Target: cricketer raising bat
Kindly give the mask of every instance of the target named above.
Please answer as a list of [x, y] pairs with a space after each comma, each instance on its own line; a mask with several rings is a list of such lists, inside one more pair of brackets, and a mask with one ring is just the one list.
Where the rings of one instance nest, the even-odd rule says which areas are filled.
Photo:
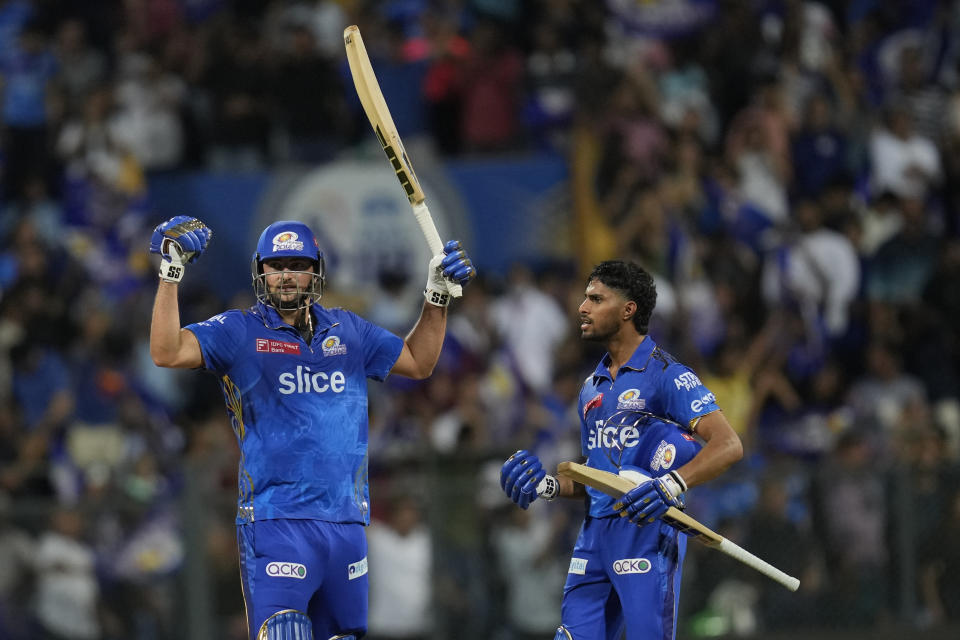
[[[678, 509], [670, 506], [662, 519], [670, 525], [707, 546], [717, 549], [772, 579], [795, 593], [799, 586], [799, 580], [785, 573], [720, 535]], [[638, 485], [632, 481], [619, 475], [572, 462], [561, 462], [558, 466], [558, 475], [595, 488], [612, 497], [618, 498]]]
[[[443, 245], [425, 201], [425, 196], [408, 157], [378, 83], [357, 26], [353, 25], [343, 30], [347, 58], [358, 96], [373, 129], [405, 192], [421, 230], [433, 255], [442, 253]], [[461, 297], [462, 287], [458, 284], [450, 286], [450, 293], [455, 297]]]

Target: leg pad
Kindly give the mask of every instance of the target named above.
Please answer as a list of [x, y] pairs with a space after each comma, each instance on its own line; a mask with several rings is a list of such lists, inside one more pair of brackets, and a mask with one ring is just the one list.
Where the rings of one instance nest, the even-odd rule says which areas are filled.
[[311, 620], [307, 615], [299, 611], [290, 609], [277, 612], [268, 618], [258, 631], [257, 640], [314, 640]]

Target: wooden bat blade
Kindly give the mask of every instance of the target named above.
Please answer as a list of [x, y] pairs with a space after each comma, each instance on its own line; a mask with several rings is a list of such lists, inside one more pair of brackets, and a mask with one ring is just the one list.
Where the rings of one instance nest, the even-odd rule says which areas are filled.
[[[705, 545], [720, 551], [747, 565], [793, 591], [798, 590], [800, 580], [785, 573], [735, 544], [678, 509], [670, 507], [661, 519], [668, 524]], [[590, 486], [616, 499], [637, 486], [634, 482], [616, 474], [573, 462], [560, 462], [556, 475], [569, 478], [584, 485]]]
[[410, 162], [382, 93], [371, 64], [358, 28], [353, 24], [344, 30], [344, 41], [349, 65], [359, 99], [375, 133], [403, 188], [411, 205], [422, 203], [425, 198], [422, 188]]

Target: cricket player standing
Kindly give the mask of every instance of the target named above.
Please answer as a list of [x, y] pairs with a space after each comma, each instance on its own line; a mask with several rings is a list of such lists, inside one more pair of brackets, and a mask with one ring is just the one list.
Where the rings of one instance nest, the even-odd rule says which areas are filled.
[[580, 389], [579, 412], [582, 422], [581, 445], [588, 466], [630, 476], [640, 484], [617, 501], [592, 488], [546, 474], [538, 457], [521, 449], [506, 461], [501, 471], [501, 485], [508, 496], [524, 510], [535, 498], [587, 497], [588, 510], [573, 552], [561, 606], [561, 623], [554, 640], [613, 640], [626, 631], [627, 640], [666, 640], [675, 639], [680, 581], [687, 538], [659, 519], [670, 506], [683, 508], [682, 492], [716, 477], [742, 457], [742, 443], [717, 406], [715, 398], [692, 371], [659, 347], [646, 332], [657, 297], [652, 277], [636, 264], [610, 260], [596, 266], [590, 275], [579, 311], [582, 339], [603, 343], [608, 352]]
[[153, 310], [150, 338], [151, 356], [159, 367], [204, 368], [219, 376], [229, 416], [240, 446], [238, 533], [242, 583], [251, 640], [360, 639], [366, 632], [368, 601], [367, 550], [364, 526], [369, 524], [369, 492], [367, 472], [368, 430], [366, 379], [384, 380], [389, 373], [422, 380], [432, 373], [444, 341], [450, 285], [467, 283], [476, 275], [471, 261], [456, 240], [447, 243], [442, 254], [432, 257], [420, 319], [404, 340], [344, 309], [327, 309], [320, 305], [325, 275], [324, 259], [311, 230], [300, 221], [273, 222], [260, 235], [251, 266], [257, 305], [245, 310], [230, 310], [181, 329], [176, 289], [187, 264], [196, 261], [206, 247], [212, 232], [196, 218], [178, 216], [156, 227], [149, 252], [161, 254], [160, 280]]

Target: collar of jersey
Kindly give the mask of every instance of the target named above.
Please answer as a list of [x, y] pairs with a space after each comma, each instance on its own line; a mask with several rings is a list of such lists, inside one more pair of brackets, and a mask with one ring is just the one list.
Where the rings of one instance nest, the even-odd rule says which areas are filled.
[[[656, 347], [656, 343], [651, 336], [647, 335], [636, 349], [632, 355], [620, 369], [630, 369], [638, 371], [643, 371], [646, 367], [653, 352]], [[602, 378], [611, 379], [609, 371], [609, 367], [611, 360], [609, 353], [606, 353], [598, 365], [593, 374], [594, 380]]]
[[[258, 302], [255, 307], [259, 316], [261, 317], [266, 327], [272, 329], [276, 329], [293, 328], [283, 321], [276, 309], [261, 302]], [[334, 322], [331, 316], [327, 310], [318, 304], [312, 304], [311, 309], [315, 322], [315, 334], [320, 331], [324, 331], [339, 323]]]

